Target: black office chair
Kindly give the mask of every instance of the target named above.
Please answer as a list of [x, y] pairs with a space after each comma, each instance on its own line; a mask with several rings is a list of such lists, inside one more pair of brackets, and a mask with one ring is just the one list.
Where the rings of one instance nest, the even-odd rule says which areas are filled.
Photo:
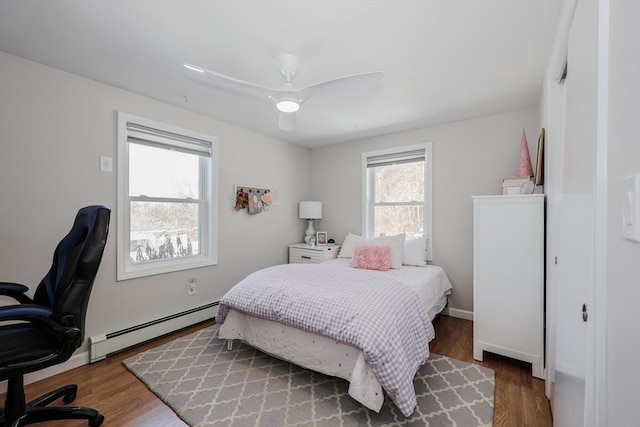
[[108, 234], [110, 210], [103, 206], [89, 206], [79, 210], [71, 230], [56, 248], [51, 268], [37, 288], [32, 299], [26, 295], [27, 287], [16, 283], [0, 283], [0, 296], [10, 296], [21, 304], [0, 306], [0, 381], [8, 380], [5, 407], [0, 409], [0, 426], [20, 426], [50, 420], [73, 419], [87, 419], [90, 426], [96, 427], [102, 424], [104, 417], [95, 410], [90, 408], [69, 406], [51, 407], [46, 406], [62, 397], [64, 404], [74, 402], [77, 392], [77, 385], [67, 385], [30, 402], [25, 402], [24, 375], [66, 361], [83, 342], [85, 315], [92, 286], [101, 261]]

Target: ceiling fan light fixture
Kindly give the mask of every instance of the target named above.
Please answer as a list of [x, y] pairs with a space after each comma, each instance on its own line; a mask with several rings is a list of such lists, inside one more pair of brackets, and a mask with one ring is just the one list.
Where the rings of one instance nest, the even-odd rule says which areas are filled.
[[293, 113], [298, 111], [300, 107], [300, 105], [298, 102], [289, 100], [285, 100], [277, 102], [276, 106], [279, 111], [286, 113]]
[[281, 131], [289, 132], [294, 131], [296, 127], [296, 113], [279, 113], [279, 127]]

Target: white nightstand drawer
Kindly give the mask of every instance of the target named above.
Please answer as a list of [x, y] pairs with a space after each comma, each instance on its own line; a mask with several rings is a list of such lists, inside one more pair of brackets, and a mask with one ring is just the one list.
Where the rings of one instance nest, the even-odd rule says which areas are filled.
[[323, 252], [319, 251], [308, 250], [304, 249], [290, 248], [290, 256], [289, 263], [319, 263], [324, 261], [324, 257]]
[[305, 244], [291, 244], [289, 247], [289, 263], [320, 263], [337, 258], [340, 249], [340, 245], [322, 246], [312, 246]]

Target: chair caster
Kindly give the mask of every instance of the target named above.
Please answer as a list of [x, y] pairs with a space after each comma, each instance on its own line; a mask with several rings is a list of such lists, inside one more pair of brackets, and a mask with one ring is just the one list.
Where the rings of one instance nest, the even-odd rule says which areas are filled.
[[63, 402], [66, 404], [68, 404], [72, 402], [76, 399], [77, 395], [77, 391], [74, 390], [74, 391], [63, 396]]
[[100, 414], [97, 415], [97, 416], [92, 419], [89, 420], [89, 425], [92, 427], [97, 427], [101, 426], [104, 420], [104, 416]]

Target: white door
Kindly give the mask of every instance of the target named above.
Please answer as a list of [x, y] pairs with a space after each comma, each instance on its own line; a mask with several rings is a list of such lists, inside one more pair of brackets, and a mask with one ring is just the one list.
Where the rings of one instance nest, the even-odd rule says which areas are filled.
[[562, 198], [562, 182], [564, 162], [564, 127], [565, 101], [564, 81], [558, 82], [554, 79], [548, 82], [547, 93], [548, 98], [546, 127], [544, 147], [545, 164], [544, 185], [546, 200], [546, 259], [545, 279], [546, 283], [546, 310], [545, 367], [547, 375], [547, 380], [545, 384], [545, 391], [548, 398], [552, 399], [555, 380], [557, 297], [558, 281], [558, 259], [561, 230]]
[[597, 125], [598, 2], [578, 2], [569, 34], [567, 76], [565, 82], [565, 124], [563, 176], [560, 197], [560, 240], [558, 245], [555, 377], [554, 412], [554, 425], [558, 427], [577, 427], [590, 425], [593, 419], [589, 405], [585, 405], [585, 393], [593, 383], [594, 372], [591, 368], [594, 354], [593, 337], [593, 320], [595, 308], [593, 299], [595, 250], [594, 244]]

